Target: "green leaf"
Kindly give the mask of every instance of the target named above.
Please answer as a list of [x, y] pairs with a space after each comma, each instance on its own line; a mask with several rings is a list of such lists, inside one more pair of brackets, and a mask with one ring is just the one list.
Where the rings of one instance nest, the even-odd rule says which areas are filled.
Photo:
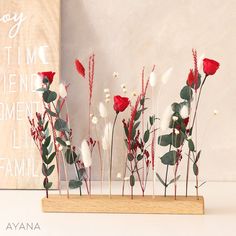
[[183, 136], [181, 131], [179, 134], [173, 134], [172, 132], [171, 139], [171, 143], [175, 148], [179, 148], [183, 143], [185, 139], [184, 136], [184, 134]]
[[193, 171], [195, 176], [198, 176], [199, 172], [199, 171], [198, 167], [196, 163], [194, 163], [193, 166]]
[[155, 119], [155, 115], [149, 117], [149, 120], [151, 127], [154, 123]]
[[186, 86], [184, 86], [181, 91], [180, 93], [180, 97], [185, 100], [191, 100], [192, 98], [193, 92], [191, 88], [192, 87]]
[[135, 184], [135, 179], [134, 175], [131, 175], [130, 178], [130, 186], [132, 186], [132, 188]]
[[156, 175], [159, 180], [162, 184], [163, 186], [167, 186], [166, 185], [165, 183], [159, 175], [157, 172]]
[[196, 157], [195, 162], [196, 164], [199, 160], [201, 153], [201, 149], [197, 154]]
[[66, 121], [62, 120], [64, 119], [58, 118], [55, 123], [55, 125], [54, 125], [56, 130], [59, 131], [65, 131], [70, 132], [70, 130], [68, 129]]
[[59, 114], [60, 113], [61, 105], [61, 99], [58, 99], [56, 107], [56, 113]]
[[[174, 177], [168, 184], [169, 185], [175, 182], [175, 181]], [[176, 182], [179, 180], [180, 176], [179, 174], [176, 178]]]
[[56, 141], [63, 146], [67, 146], [65, 142], [66, 141], [63, 141], [59, 136], [58, 138], [57, 136]]
[[56, 152], [53, 152], [49, 157], [47, 160], [47, 161], [44, 162], [49, 165], [54, 159], [55, 155], [56, 157]]
[[132, 130], [131, 139], [134, 139], [136, 134], [136, 129], [133, 128]]
[[148, 130], [146, 130], [144, 134], [144, 142], [147, 143], [149, 139], [150, 135], [150, 131]]
[[82, 186], [82, 181], [78, 180], [70, 180], [69, 183], [69, 188], [74, 189], [78, 188]]
[[171, 109], [172, 107], [173, 112], [179, 112], [180, 110], [180, 105], [178, 103], [174, 103], [171, 105]]
[[56, 92], [48, 90], [43, 93], [43, 98], [44, 102], [48, 103], [52, 102], [56, 100], [57, 96]]
[[57, 114], [49, 109], [47, 107], [46, 110], [47, 112], [50, 116], [57, 117]]
[[194, 151], [195, 149], [194, 143], [193, 143], [192, 139], [189, 139], [188, 142], [188, 146], [190, 150], [190, 151]]
[[171, 150], [173, 151], [170, 151], [165, 154], [161, 157], [161, 162], [166, 165], [175, 165], [176, 163], [177, 156], [177, 152], [175, 150]]
[[48, 168], [47, 172], [47, 176], [50, 176], [54, 170], [55, 169], [55, 165], [52, 165], [52, 166]]
[[47, 146], [43, 144], [42, 147], [42, 155], [48, 156], [46, 155], [50, 154], [48, 152]]
[[67, 149], [65, 153], [65, 157], [68, 164], [74, 164], [77, 157], [77, 154], [74, 152], [70, 150], [72, 149]]
[[162, 135], [158, 137], [158, 144], [161, 146], [167, 146], [171, 144], [171, 135], [169, 134], [167, 135]]
[[48, 148], [48, 153], [50, 154], [52, 151], [53, 147], [53, 143], [52, 142]]
[[45, 177], [47, 177], [47, 168], [44, 162], [42, 165], [42, 172]]
[[48, 120], [44, 126], [44, 131], [46, 131], [48, 127], [49, 122]]
[[143, 97], [140, 101], [140, 105], [143, 106], [145, 101], [145, 97]]
[[133, 127], [133, 129], [137, 129], [140, 124], [140, 121], [139, 121], [135, 123]]
[[141, 110], [137, 111], [137, 113], [135, 115], [134, 121], [135, 120], [136, 121], [140, 118], [142, 111], [143, 110]]
[[48, 183], [44, 183], [44, 188], [46, 189], [50, 189], [51, 188], [53, 183], [51, 182], [46, 182]]
[[86, 173], [86, 172], [85, 168], [80, 168], [78, 171], [78, 176], [80, 180], [82, 180], [84, 176]]
[[137, 159], [139, 161], [143, 159], [143, 155], [142, 154], [138, 154]]
[[128, 153], [127, 157], [129, 161], [133, 161], [134, 159], [134, 157], [132, 153]]
[[49, 136], [45, 139], [44, 146], [47, 147], [48, 147], [51, 141], [51, 136]]

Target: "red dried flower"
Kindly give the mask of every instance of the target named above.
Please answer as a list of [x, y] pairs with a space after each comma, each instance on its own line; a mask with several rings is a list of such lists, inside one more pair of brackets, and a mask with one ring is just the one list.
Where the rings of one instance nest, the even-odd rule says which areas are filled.
[[75, 65], [78, 73], [83, 77], [85, 78], [85, 69], [81, 62], [77, 59], [75, 61]]
[[55, 72], [49, 71], [45, 72], [39, 72], [38, 74], [43, 80], [44, 78], [48, 79], [50, 85], [52, 83], [54, 78]]

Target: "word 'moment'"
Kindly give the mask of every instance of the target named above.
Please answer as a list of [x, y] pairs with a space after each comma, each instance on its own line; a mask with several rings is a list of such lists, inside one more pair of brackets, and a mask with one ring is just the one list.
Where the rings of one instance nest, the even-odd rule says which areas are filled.
[[[24, 16], [23, 12], [19, 13], [7, 13], [1, 16], [0, 17], [0, 23], [9, 24], [10, 24], [10, 28], [8, 32], [8, 37], [12, 39], [13, 38], [19, 33], [21, 27], [23, 22], [25, 21], [27, 17], [25, 16]], [[13, 22], [13, 26], [12, 24]], [[1, 29], [1, 25], [0, 27]]]

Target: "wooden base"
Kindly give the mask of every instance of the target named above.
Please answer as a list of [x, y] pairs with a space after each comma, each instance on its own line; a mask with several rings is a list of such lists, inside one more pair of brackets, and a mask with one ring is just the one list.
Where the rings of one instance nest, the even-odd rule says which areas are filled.
[[161, 197], [163, 196], [157, 196], [154, 198], [151, 196], [136, 196], [132, 199], [128, 196], [123, 196], [114, 195], [110, 198], [109, 196], [105, 195], [80, 196], [76, 195], [70, 195], [70, 198], [68, 198], [64, 195], [52, 195], [47, 198], [42, 198], [42, 208], [44, 212], [62, 212], [67, 213], [71, 212], [84, 213], [125, 213], [129, 214], [133, 213], [146, 214], [191, 214], [200, 215], [204, 214], [204, 199], [201, 195], [198, 200], [195, 196], [183, 197], [185, 196], [178, 196], [176, 201], [173, 196]]

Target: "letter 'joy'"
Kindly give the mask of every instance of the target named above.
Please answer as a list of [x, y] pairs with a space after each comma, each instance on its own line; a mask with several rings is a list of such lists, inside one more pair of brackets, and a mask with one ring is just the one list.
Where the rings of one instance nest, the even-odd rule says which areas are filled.
[[23, 22], [25, 21], [26, 17], [27, 16], [24, 16], [23, 12], [19, 13], [11, 13], [13, 14], [8, 13], [1, 16], [0, 17], [0, 22], [4, 23], [13, 22], [15, 23], [9, 30], [8, 34], [9, 38], [14, 38], [17, 34], [18, 33]]

